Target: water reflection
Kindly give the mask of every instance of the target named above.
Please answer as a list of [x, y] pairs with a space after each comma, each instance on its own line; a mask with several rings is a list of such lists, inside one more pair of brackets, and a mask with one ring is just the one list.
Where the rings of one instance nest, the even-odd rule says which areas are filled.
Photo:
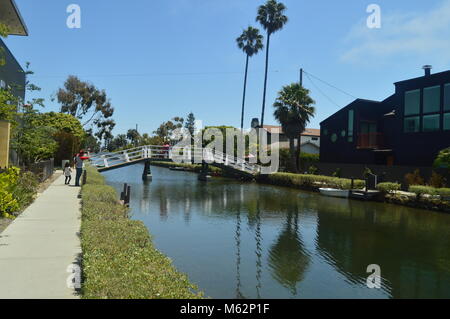
[[[198, 182], [194, 174], [153, 168], [153, 182], [144, 184], [140, 179], [140, 166], [130, 167], [106, 173], [108, 182], [119, 191], [125, 181], [132, 185], [131, 207], [134, 218], [142, 220], [149, 228], [159, 249], [172, 258], [177, 268], [184, 272], [210, 296], [217, 298], [337, 298], [450, 298], [450, 216], [405, 207], [328, 198], [313, 194], [290, 189], [248, 183], [244, 184], [232, 180], [214, 179], [207, 183]], [[382, 266], [383, 290], [371, 290], [366, 287], [367, 267], [370, 263]]]
[[297, 296], [297, 284], [301, 282], [304, 278], [305, 273], [310, 263], [310, 257], [305, 249], [299, 233], [298, 216], [298, 212], [293, 213], [288, 213], [286, 216], [286, 221], [280, 234], [277, 240], [270, 249], [268, 262], [273, 276], [280, 284], [288, 288], [291, 292], [293, 296]]

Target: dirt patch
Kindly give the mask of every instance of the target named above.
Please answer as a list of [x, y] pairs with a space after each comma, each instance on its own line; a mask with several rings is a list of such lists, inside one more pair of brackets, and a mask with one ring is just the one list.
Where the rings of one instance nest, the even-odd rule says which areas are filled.
[[[39, 185], [37, 192], [38, 194], [42, 194], [54, 181], [60, 177], [63, 173], [62, 171], [56, 171], [51, 177], [44, 182]], [[0, 218], [0, 235], [13, 221], [13, 220], [5, 218]], [[17, 214], [20, 215], [26, 208]]]

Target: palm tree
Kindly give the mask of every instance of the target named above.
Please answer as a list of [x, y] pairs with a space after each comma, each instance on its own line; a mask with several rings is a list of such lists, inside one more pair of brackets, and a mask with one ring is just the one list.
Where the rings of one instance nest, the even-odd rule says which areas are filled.
[[263, 98], [262, 110], [261, 123], [261, 128], [264, 124], [264, 118], [266, 98], [267, 84], [268, 70], [269, 56], [270, 38], [273, 33], [282, 29], [288, 20], [287, 16], [283, 15], [286, 8], [283, 3], [279, 3], [275, 0], [268, 0], [265, 5], [261, 5], [258, 10], [256, 21], [260, 23], [267, 32], [266, 56], [265, 69], [265, 76]]
[[263, 36], [259, 34], [259, 29], [249, 26], [236, 40], [238, 47], [246, 53], [246, 59], [245, 74], [244, 85], [242, 106], [241, 125], [241, 130], [243, 130], [244, 124], [244, 115], [246, 92], [247, 80], [248, 70], [249, 58], [258, 53], [263, 47]]
[[[315, 108], [312, 106], [316, 103], [309, 95], [309, 91], [296, 82], [292, 84], [284, 87], [279, 93], [274, 105], [276, 109], [274, 113], [275, 117], [281, 125], [285, 134], [289, 139], [290, 144], [291, 166], [291, 170], [294, 172], [298, 172], [299, 164], [296, 157], [299, 157], [300, 153], [301, 134], [305, 131], [306, 126], [315, 113]], [[294, 143], [296, 138], [298, 138], [297, 152]]]

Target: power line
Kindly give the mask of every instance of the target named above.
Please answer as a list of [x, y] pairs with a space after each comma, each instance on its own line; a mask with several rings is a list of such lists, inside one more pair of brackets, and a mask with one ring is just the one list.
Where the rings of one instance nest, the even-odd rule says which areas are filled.
[[336, 86], [329, 83], [310, 73], [304, 70], [302, 71], [307, 74], [310, 80], [310, 78], [309, 76], [313, 77], [318, 80], [331, 87], [341, 92], [342, 93], [347, 95], [355, 99], [359, 98], [337, 87]]
[[333, 104], [340, 108], [341, 108], [341, 105], [340, 105], [333, 100], [320, 89], [311, 78], [309, 73], [305, 72], [306, 75], [310, 81], [319, 92]]

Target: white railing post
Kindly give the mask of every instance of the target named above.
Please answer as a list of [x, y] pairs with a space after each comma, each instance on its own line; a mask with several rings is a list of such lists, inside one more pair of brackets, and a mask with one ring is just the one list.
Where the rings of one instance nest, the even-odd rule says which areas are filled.
[[104, 165], [107, 169], [109, 166], [107, 160], [105, 156], [102, 156], [104, 163]]
[[129, 156], [127, 152], [126, 153], [125, 151], [124, 156], [126, 162], [130, 162]]

